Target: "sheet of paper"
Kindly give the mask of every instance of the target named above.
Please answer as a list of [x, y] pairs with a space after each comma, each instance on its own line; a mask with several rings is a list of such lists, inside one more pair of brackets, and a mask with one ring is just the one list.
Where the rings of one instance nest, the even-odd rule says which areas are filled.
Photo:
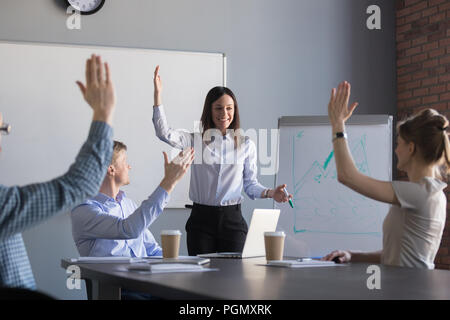
[[72, 261], [70, 262], [79, 263], [135, 263], [143, 261], [142, 258], [121, 257], [117, 257], [114, 256], [110, 257], [82, 257], [69, 259]]
[[176, 263], [193, 264], [197, 264], [201, 265], [206, 264], [210, 262], [210, 259], [198, 257], [199, 256], [179, 256], [179, 257], [175, 259], [176, 258], [170, 259], [172, 258], [164, 258], [164, 260], [161, 256], [157, 256], [153, 257], [147, 257], [143, 258], [146, 262], [154, 264], [155, 263]]
[[199, 272], [212, 271], [216, 271], [219, 269], [205, 268], [200, 265], [195, 264], [173, 263], [164, 264], [164, 263], [153, 264], [143, 263], [139, 263], [133, 264], [124, 269], [131, 272], [146, 273], [154, 274], [159, 273], [163, 273], [186, 272]]

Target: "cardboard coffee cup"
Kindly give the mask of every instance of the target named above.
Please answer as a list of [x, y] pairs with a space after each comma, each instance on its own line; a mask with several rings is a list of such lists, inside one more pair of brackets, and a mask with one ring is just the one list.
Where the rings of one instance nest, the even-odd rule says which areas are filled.
[[277, 232], [265, 232], [264, 235], [265, 243], [266, 259], [267, 261], [274, 260], [282, 260], [283, 258], [284, 246], [285, 234], [282, 230]]
[[163, 258], [178, 258], [179, 252], [181, 233], [179, 230], [164, 230], [162, 231], [161, 232], [161, 242], [163, 254]]

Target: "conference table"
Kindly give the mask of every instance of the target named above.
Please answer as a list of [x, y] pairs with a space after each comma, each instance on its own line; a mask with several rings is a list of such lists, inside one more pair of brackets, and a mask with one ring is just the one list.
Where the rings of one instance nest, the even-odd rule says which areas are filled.
[[[292, 268], [265, 266], [265, 257], [259, 258], [235, 259], [213, 259], [204, 266], [218, 271], [179, 273], [143, 274], [126, 270], [127, 264], [119, 263], [75, 263], [68, 259], [61, 259], [61, 266], [65, 269], [74, 264], [79, 267], [81, 279], [85, 280], [89, 299], [120, 299], [122, 289], [143, 292], [165, 299], [250, 300], [346, 299], [361, 299], [365, 300], [380, 299], [427, 299], [450, 300], [450, 270], [429, 270], [376, 265], [377, 272], [373, 271], [373, 265], [365, 263], [351, 263], [328, 267]], [[378, 284], [374, 289], [374, 276], [379, 276]]]

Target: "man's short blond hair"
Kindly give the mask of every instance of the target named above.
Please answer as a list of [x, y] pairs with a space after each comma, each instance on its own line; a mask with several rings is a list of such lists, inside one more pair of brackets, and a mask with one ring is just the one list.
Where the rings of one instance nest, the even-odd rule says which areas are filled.
[[117, 158], [122, 150], [127, 151], [127, 146], [123, 143], [119, 141], [115, 141], [114, 139], [113, 144], [113, 154], [111, 162], [111, 164], [114, 164], [116, 162]]

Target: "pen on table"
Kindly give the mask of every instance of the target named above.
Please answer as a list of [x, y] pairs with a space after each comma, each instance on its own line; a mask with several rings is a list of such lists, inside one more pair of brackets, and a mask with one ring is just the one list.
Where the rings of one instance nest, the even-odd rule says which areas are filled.
[[304, 257], [302, 258], [298, 258], [297, 261], [302, 262], [310, 261], [315, 260], [319, 260], [322, 258], [320, 257]]
[[312, 258], [298, 258], [297, 261], [301, 262], [312, 261]]
[[285, 192], [286, 197], [288, 197], [288, 200], [291, 207], [294, 208], [292, 200], [289, 198], [289, 194], [286, 189], [287, 188], [283, 188], [284, 194]]

